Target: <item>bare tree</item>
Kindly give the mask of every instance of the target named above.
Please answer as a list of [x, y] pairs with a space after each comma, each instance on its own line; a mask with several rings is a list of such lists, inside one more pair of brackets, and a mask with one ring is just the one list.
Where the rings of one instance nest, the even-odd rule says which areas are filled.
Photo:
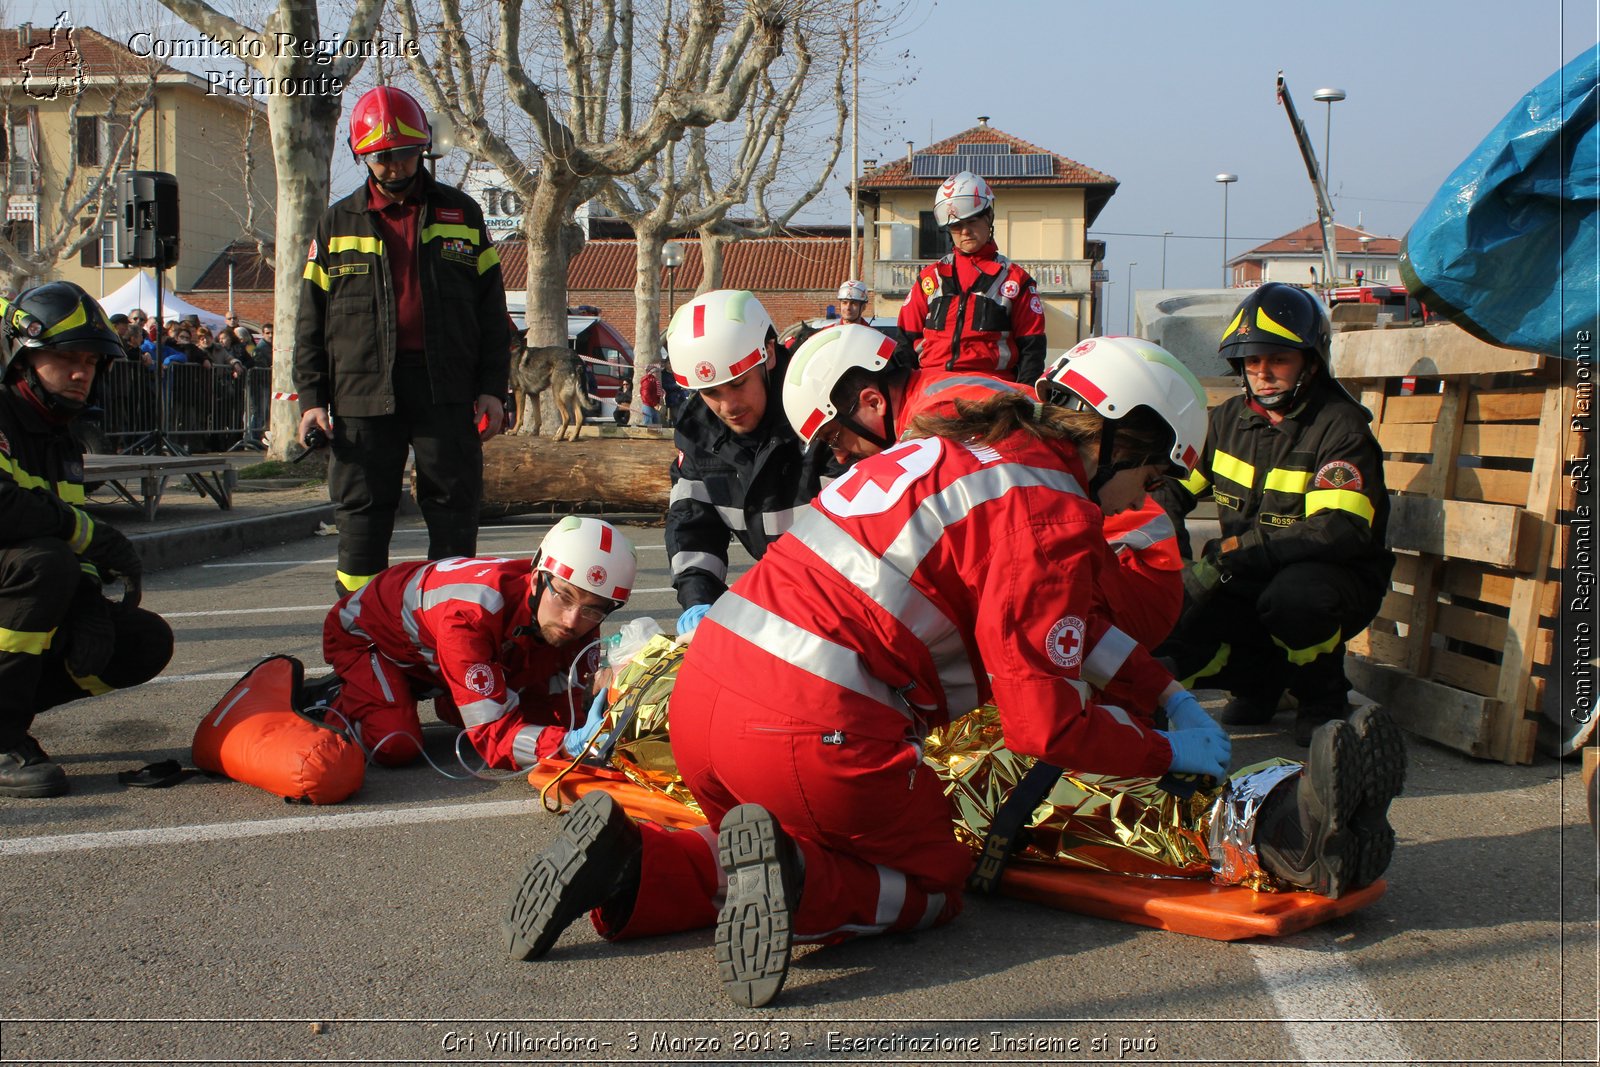
[[339, 36], [356, 47], [330, 52], [314, 0], [279, 0], [259, 29], [244, 25], [202, 0], [159, 0], [178, 17], [215, 40], [239, 41], [239, 59], [257, 74], [243, 88], [266, 97], [277, 189], [274, 305], [277, 337], [273, 364], [272, 455], [284, 457], [300, 416], [294, 402], [276, 398], [292, 394], [294, 311], [298, 306], [302, 263], [317, 222], [329, 202], [330, 164], [338, 139], [343, 89], [363, 65], [384, 0], [351, 0], [349, 23]]
[[[738, 115], [762, 70], [780, 54], [790, 18], [803, 0], [684, 0], [679, 8], [670, 0], [655, 0], [642, 15], [634, 0], [546, 0], [535, 12], [547, 21], [560, 55], [552, 56], [565, 78], [564, 93], [540, 84], [528, 73], [522, 33], [523, 6], [512, 1], [497, 4], [494, 89], [504, 93], [529, 120], [538, 148], [525, 159], [488, 117], [491, 92], [473, 65], [470, 50], [460, 44], [483, 9], [464, 9], [460, 0], [438, 0], [439, 43], [435, 57], [414, 57], [411, 64], [431, 107], [452, 117], [468, 150], [498, 167], [522, 200], [528, 262], [527, 319], [530, 344], [565, 343], [566, 266], [581, 243], [569, 223], [574, 206], [606, 180], [638, 171], [687, 129], [726, 122]], [[423, 37], [416, 0], [397, 0], [409, 36]], [[636, 71], [653, 61], [659, 68], [655, 79], [638, 79]]]
[[[838, 42], [837, 50], [814, 50], [806, 19], [796, 17], [790, 26], [792, 64], [781, 78], [774, 78], [775, 63], [763, 70], [744, 107], [739, 137], [726, 145], [718, 144], [714, 135], [734, 125], [690, 129], [686, 141], [673, 141], [634, 175], [619, 177], [601, 188], [600, 200], [633, 228], [636, 238], [635, 381], [656, 358], [660, 347], [659, 314], [662, 246], [673, 233], [717, 225], [732, 208], [754, 198], [760, 224], [777, 229], [784, 225], [821, 190], [839, 158], [848, 111], [842, 79], [850, 61], [847, 40], [823, 4], [813, 4], [823, 35]], [[786, 177], [784, 150], [791, 125], [808, 99], [814, 66], [831, 60], [834, 68], [830, 98], [835, 121], [829, 144], [810, 187], [800, 192], [775, 219], [766, 208], [769, 191]], [[643, 421], [637, 406], [632, 416], [635, 424]]]
[[[157, 61], [143, 60], [120, 48], [96, 49], [96, 55], [108, 56], [109, 69], [87, 68], [75, 35], [90, 34], [109, 45], [113, 43], [90, 30], [73, 27], [64, 12], [54, 27], [32, 31], [37, 38], [17, 43], [24, 56], [20, 70], [0, 75], [0, 144], [0, 199], [9, 204], [14, 196], [37, 203], [34, 217], [0, 228], [0, 271], [9, 290], [19, 290], [101, 238], [101, 219], [111, 217], [116, 196], [115, 175], [134, 157], [143, 119], [154, 104]], [[65, 102], [63, 133], [49, 145], [42, 145], [41, 107], [59, 108]], [[79, 137], [80, 120], [94, 118], [88, 143]], [[98, 158], [82, 158], [86, 147]]]

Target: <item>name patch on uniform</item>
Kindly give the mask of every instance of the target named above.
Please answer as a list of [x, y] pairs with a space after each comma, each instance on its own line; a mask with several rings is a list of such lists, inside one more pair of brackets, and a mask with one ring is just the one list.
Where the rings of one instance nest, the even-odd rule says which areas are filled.
[[1364, 484], [1360, 470], [1348, 461], [1337, 460], [1328, 463], [1318, 470], [1314, 479], [1314, 486], [1319, 489], [1343, 489], [1353, 491], [1360, 491]]
[[921, 286], [923, 293], [927, 296], [932, 296], [936, 289], [936, 285], [934, 281], [931, 277], [924, 277], [921, 282]]
[[369, 273], [369, 263], [353, 263], [331, 266], [328, 271], [330, 278], [346, 275], [364, 275]]
[[494, 685], [493, 672], [489, 665], [482, 663], [474, 665], [467, 670], [463, 683], [472, 691], [481, 695], [488, 695], [493, 691]]
[[460, 223], [464, 221], [464, 214], [463, 210], [455, 208], [440, 208], [435, 212], [435, 217], [439, 222], [448, 223]]
[[1294, 525], [1299, 520], [1298, 516], [1290, 515], [1263, 513], [1259, 520], [1261, 524], [1277, 527], [1286, 527]]
[[1242, 498], [1212, 489], [1214, 499], [1219, 506], [1228, 508], [1237, 511], [1242, 509]]
[[1085, 623], [1080, 617], [1070, 615], [1064, 617], [1052, 626], [1047, 635], [1045, 649], [1052, 662], [1063, 668], [1075, 668], [1082, 662], [1085, 633]]

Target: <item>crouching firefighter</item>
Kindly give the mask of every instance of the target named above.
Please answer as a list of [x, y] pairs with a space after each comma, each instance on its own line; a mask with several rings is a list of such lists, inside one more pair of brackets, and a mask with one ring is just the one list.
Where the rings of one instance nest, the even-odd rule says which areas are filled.
[[[83, 455], [67, 427], [84, 408], [101, 361], [122, 355], [122, 342], [99, 304], [76, 284], [55, 282], [24, 291], [13, 303], [1, 299], [0, 386], [0, 796], [51, 797], [67, 792], [68, 778], [29, 732], [37, 713], [72, 700], [138, 685], [159, 674], [172, 657], [173, 633], [161, 616], [139, 608], [142, 567], [138, 553], [120, 532], [84, 512]], [[108, 600], [101, 585], [121, 579], [125, 588], [119, 601]]]
[[[342, 684], [329, 702], [330, 725], [342, 718], [374, 761], [392, 767], [412, 762], [423, 748], [417, 702], [432, 696], [439, 719], [463, 728], [478, 754], [493, 768], [522, 770], [554, 751], [591, 706], [588, 691], [600, 661], [594, 639], [601, 621], [627, 601], [637, 570], [632, 544], [610, 523], [594, 518], [567, 516], [545, 536], [534, 559], [459, 558], [395, 565], [338, 602], [325, 619], [324, 655]], [[586, 741], [592, 732], [577, 730], [569, 737]]]
[[1295, 742], [1304, 747], [1319, 724], [1348, 714], [1344, 643], [1371, 623], [1387, 590], [1394, 557], [1385, 543], [1389, 506], [1379, 445], [1369, 426], [1372, 415], [1346, 392], [1330, 372], [1330, 322], [1319, 301], [1305, 289], [1268, 282], [1244, 300], [1224, 333], [1219, 351], [1242, 381], [1243, 391], [1212, 411], [1202, 459], [1177, 492], [1176, 510], [1186, 514], [1203, 495], [1216, 499], [1222, 536], [1206, 545], [1184, 574], [1188, 605], [1164, 652], [1176, 663], [1176, 675], [1192, 686], [1230, 689], [1233, 698], [1222, 712], [1224, 724], [1262, 724], [1272, 717], [1285, 687], [1298, 699]]

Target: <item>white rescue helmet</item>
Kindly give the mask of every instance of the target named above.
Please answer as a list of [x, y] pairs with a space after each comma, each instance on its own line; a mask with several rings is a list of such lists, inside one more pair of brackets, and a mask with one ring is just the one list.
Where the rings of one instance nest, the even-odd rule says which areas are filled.
[[978, 215], [992, 208], [994, 196], [987, 182], [981, 177], [971, 171], [961, 171], [948, 178], [941, 184], [935, 198], [934, 207], [935, 221], [940, 228], [948, 227], [952, 222]]
[[840, 301], [854, 301], [864, 303], [867, 297], [867, 288], [863, 281], [852, 279], [842, 283], [838, 290], [837, 297]]
[[622, 604], [628, 599], [637, 574], [636, 552], [630, 541], [608, 521], [591, 517], [566, 516], [544, 536], [535, 559], [535, 570], [561, 578], [577, 588]]
[[876, 373], [887, 366], [896, 348], [895, 342], [875, 329], [861, 324], [844, 324], [816, 333], [802, 344], [793, 357], [785, 374], [782, 397], [785, 414], [800, 439], [803, 448], [810, 447], [820, 428], [839, 414], [831, 395], [840, 381], [853, 367]]
[[675, 379], [683, 387], [697, 391], [724, 384], [767, 362], [766, 343], [769, 333], [775, 335], [774, 322], [754, 294], [744, 290], [717, 290], [702, 295], [680, 307], [672, 316], [666, 337], [670, 365]]
[[1054, 361], [1037, 380], [1036, 389], [1041, 401], [1092, 410], [1107, 420], [1119, 420], [1144, 407], [1164, 422], [1173, 436], [1169, 456], [1174, 477], [1185, 477], [1193, 470], [1205, 443], [1208, 421], [1205, 391], [1196, 378], [1177, 358], [1155, 343], [1136, 337], [1098, 337], [1086, 339]]

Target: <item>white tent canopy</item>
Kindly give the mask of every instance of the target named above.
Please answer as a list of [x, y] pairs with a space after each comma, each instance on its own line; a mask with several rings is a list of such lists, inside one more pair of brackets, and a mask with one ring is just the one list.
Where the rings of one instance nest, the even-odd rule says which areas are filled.
[[[156, 282], [150, 272], [142, 270], [121, 287], [99, 301], [108, 315], [125, 314], [136, 307], [142, 309], [153, 319], [156, 313]], [[221, 316], [188, 303], [169, 289], [162, 291], [162, 317], [169, 321], [192, 315], [198, 316], [200, 322], [214, 330], [226, 327], [226, 320]]]

